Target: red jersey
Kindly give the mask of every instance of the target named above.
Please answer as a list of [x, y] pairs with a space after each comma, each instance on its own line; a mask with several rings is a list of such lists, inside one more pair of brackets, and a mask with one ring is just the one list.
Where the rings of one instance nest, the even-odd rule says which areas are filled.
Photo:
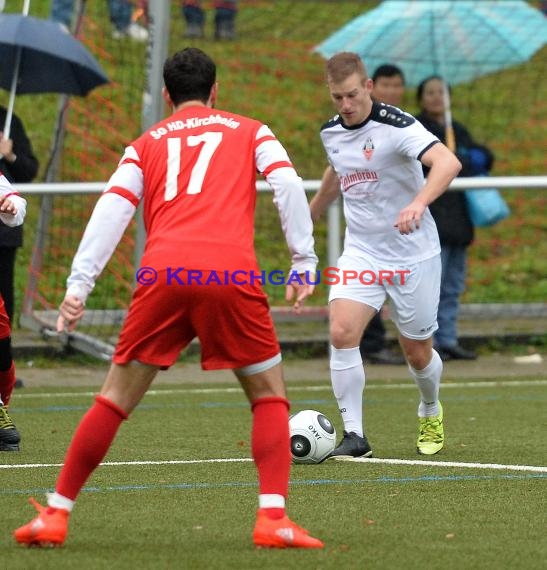
[[254, 212], [256, 200], [256, 173], [263, 174], [272, 189], [292, 261], [291, 270], [299, 273], [316, 270], [317, 258], [314, 251], [313, 225], [302, 181], [294, 169], [286, 151], [269, 128], [257, 120], [196, 104], [179, 110], [150, 129], [128, 146], [94, 210], [75, 257], [68, 283], [68, 293], [84, 301], [94, 286], [96, 278], [107, 263], [141, 200], [147, 234], [141, 267], [150, 267], [158, 271], [167, 268], [180, 268], [204, 270], [258, 270], [254, 246]]
[[[267, 138], [274, 138], [270, 131], [256, 120], [203, 106], [193, 106], [182, 109], [150, 129], [131, 144], [120, 163], [121, 170], [128, 164], [134, 164], [142, 174], [144, 214], [144, 222], [147, 234], [142, 266], [149, 266], [159, 270], [168, 267], [181, 267], [201, 269], [255, 269], [257, 265], [254, 249], [254, 212], [256, 200], [256, 148]], [[292, 166], [287, 157], [272, 154], [269, 164], [260, 165], [263, 170], [284, 166]], [[134, 188], [128, 175], [125, 185], [111, 187], [109, 192], [135, 192], [135, 200], [139, 195], [138, 188]]]

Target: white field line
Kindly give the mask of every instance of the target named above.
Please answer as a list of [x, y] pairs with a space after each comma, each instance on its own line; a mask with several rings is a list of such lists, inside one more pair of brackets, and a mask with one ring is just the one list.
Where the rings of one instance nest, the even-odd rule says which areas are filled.
[[395, 465], [424, 466], [451, 467], [459, 468], [482, 469], [518, 471], [523, 471], [547, 473], [547, 466], [536, 466], [508, 464], [456, 462], [446, 461], [416, 460], [391, 459], [383, 458], [364, 458], [339, 458], [335, 461], [343, 461], [364, 463], [383, 464]]
[[[491, 381], [479, 381], [444, 383], [441, 386], [442, 390], [454, 388], [474, 388], [542, 386], [547, 385], [547, 379], [539, 379], [535, 380], [513, 380]], [[204, 394], [227, 393], [242, 393], [241, 387], [218, 387], [216, 388], [184, 388], [149, 390], [146, 395], [149, 396], [157, 396], [177, 394]], [[95, 391], [89, 392], [58, 392], [16, 393], [16, 399], [49, 398], [61, 398], [85, 396], [93, 396], [97, 394], [99, 389]], [[393, 384], [379, 384], [371, 383], [366, 385], [366, 390], [416, 389], [415, 385], [409, 378], [409, 382]], [[289, 391], [317, 392], [326, 391], [333, 391], [329, 382], [324, 385], [314, 386], [296, 386], [288, 385]]]
[[[221, 458], [217, 459], [185, 460], [172, 460], [150, 461], [122, 461], [104, 462], [99, 465], [101, 466], [131, 466], [154, 465], [186, 465], [197, 464], [220, 463], [234, 463], [251, 462], [252, 458]], [[58, 464], [36, 463], [34, 464], [24, 464], [0, 465], [0, 469], [17, 469], [40, 468], [62, 467], [64, 464]]]
[[[547, 473], [547, 466], [537, 466], [506, 464], [486, 463], [474, 463], [442, 461], [420, 460], [411, 460], [379, 458], [340, 458], [335, 461], [345, 461], [359, 463], [396, 465], [448, 467], [493, 470], [534, 472]], [[219, 458], [217, 459], [187, 460], [136, 461], [117, 461], [101, 463], [101, 466], [132, 466], [155, 465], [183, 465], [217, 463], [238, 463], [251, 462], [252, 458]], [[51, 464], [35, 463], [28, 464], [0, 465], [0, 469], [24, 469], [61, 467], [63, 464]]]

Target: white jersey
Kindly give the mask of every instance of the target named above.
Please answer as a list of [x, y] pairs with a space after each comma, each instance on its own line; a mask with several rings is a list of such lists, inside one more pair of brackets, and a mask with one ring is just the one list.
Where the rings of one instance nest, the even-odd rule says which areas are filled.
[[415, 118], [395, 107], [373, 102], [371, 114], [363, 123], [352, 127], [344, 126], [338, 115], [321, 127], [320, 135], [330, 163], [339, 177], [343, 198], [346, 227], [344, 254], [361, 256], [391, 263], [414, 263], [433, 257], [441, 251], [436, 225], [429, 209], [425, 210], [419, 229], [408, 235], [401, 235], [395, 226], [400, 210], [409, 205], [424, 184], [424, 180], [420, 158], [431, 146], [439, 142], [438, 138], [425, 129]]

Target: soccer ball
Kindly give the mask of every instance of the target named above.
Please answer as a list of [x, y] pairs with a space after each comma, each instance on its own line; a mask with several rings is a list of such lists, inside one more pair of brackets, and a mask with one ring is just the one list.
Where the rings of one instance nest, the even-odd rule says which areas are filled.
[[289, 422], [291, 449], [293, 463], [302, 464], [316, 464], [321, 462], [326, 459], [335, 448], [336, 442], [336, 431], [333, 425], [325, 415], [320, 412], [313, 410], [304, 410], [298, 412], [290, 417]]

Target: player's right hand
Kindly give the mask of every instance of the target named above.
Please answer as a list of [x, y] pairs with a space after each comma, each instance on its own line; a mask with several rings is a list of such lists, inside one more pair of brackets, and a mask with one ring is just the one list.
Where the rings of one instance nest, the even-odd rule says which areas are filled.
[[0, 196], [0, 213], [4, 214], [8, 214], [14, 216], [17, 214], [17, 208], [13, 202], [6, 196]]
[[313, 294], [315, 286], [306, 282], [306, 274], [299, 274], [301, 283], [294, 282], [294, 281], [286, 286], [286, 295], [285, 297], [287, 302], [293, 302], [293, 310], [297, 313], [299, 313], [304, 303], [305, 299]]
[[84, 313], [84, 303], [77, 297], [73, 295], [67, 295], [62, 302], [59, 308], [59, 315], [57, 321], [57, 332], [62, 332], [66, 329], [67, 331], [71, 332], [75, 329], [78, 322], [82, 317]]

